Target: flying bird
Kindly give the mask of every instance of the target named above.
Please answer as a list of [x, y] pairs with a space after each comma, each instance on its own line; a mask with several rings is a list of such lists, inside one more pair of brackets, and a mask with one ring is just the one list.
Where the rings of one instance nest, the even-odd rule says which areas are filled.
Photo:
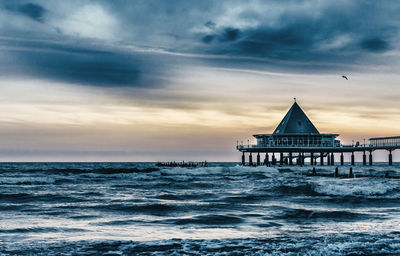
[[346, 79], [347, 80], [348, 80], [347, 76], [343, 75], [342, 74], [342, 78]]

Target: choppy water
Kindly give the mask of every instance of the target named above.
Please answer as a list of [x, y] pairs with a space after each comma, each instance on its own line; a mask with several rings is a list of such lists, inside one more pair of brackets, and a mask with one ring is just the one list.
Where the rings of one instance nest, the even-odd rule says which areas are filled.
[[[155, 168], [154, 163], [1, 163], [0, 168], [0, 254], [9, 255], [40, 254], [47, 255], [62, 254], [149, 255], [301, 255], [400, 255], [400, 179], [383, 177], [388, 170], [391, 177], [400, 176], [400, 166], [355, 167], [353, 172], [361, 178], [312, 177], [304, 174], [310, 173], [310, 167], [293, 167], [291, 171], [282, 169], [262, 167], [242, 167], [232, 163], [214, 163], [212, 167], [191, 169], [179, 168]], [[317, 173], [333, 173], [333, 167], [326, 167]], [[341, 167], [340, 173], [347, 173], [349, 167]]]

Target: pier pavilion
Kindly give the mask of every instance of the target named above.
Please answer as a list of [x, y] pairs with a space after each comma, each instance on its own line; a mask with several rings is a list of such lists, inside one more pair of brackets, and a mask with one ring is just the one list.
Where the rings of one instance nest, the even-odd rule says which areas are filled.
[[[248, 163], [250, 166], [257, 165], [295, 165], [304, 165], [307, 158], [309, 161], [310, 165], [317, 165], [319, 160], [319, 165], [324, 165], [326, 160], [326, 165], [335, 165], [335, 156], [339, 155], [340, 159], [340, 165], [344, 165], [344, 154], [351, 154], [351, 165], [355, 165], [355, 152], [361, 152], [363, 157], [363, 165], [367, 165], [367, 151], [368, 153], [368, 164], [373, 166], [373, 151], [378, 150], [384, 150], [388, 151], [388, 164], [392, 166], [393, 162], [392, 151], [400, 148], [400, 136], [390, 137], [373, 138], [369, 139], [370, 143], [362, 145], [358, 142], [352, 145], [343, 145], [337, 138], [340, 134], [320, 133], [301, 108], [295, 101], [287, 113], [272, 134], [257, 134], [253, 135], [257, 141], [256, 145], [237, 145], [237, 149], [242, 153], [242, 165], [246, 165], [246, 152], [248, 155]], [[253, 154], [256, 154], [256, 161], [253, 163]], [[264, 160], [261, 163], [261, 154], [265, 156]]]

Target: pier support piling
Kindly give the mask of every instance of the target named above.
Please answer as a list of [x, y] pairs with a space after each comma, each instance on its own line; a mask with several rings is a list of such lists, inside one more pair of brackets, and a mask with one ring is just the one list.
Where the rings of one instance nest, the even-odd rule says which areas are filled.
[[242, 159], [241, 163], [242, 161], [242, 166], [246, 165], [245, 164], [245, 154], [246, 153], [242, 152]]
[[335, 165], [334, 160], [334, 154], [332, 151], [331, 156], [331, 164], [332, 166]]
[[338, 177], [339, 175], [338, 170], [338, 166], [337, 168], [336, 166], [335, 171], [334, 177]]
[[365, 167], [366, 163], [366, 153], [367, 152], [363, 151], [363, 164]]
[[280, 165], [282, 166], [284, 162], [282, 161], [284, 161], [283, 156], [283, 152], [280, 152]]
[[292, 152], [289, 152], [289, 165], [293, 165], [293, 163]]
[[389, 150], [389, 154], [388, 158], [389, 164], [388, 162], [389, 166], [392, 166], [393, 165], [392, 161], [393, 163], [392, 158], [393, 160], [392, 154], [392, 150]]
[[352, 167], [350, 167], [349, 172], [349, 177], [352, 178], [353, 176], [353, 171]]
[[250, 153], [249, 156], [249, 166], [252, 166], [253, 164], [252, 157], [252, 153]]
[[369, 165], [372, 166], [373, 164], [373, 160], [372, 151], [370, 151], [369, 158]]
[[260, 161], [260, 155], [258, 151], [257, 154], [257, 165], [259, 166], [261, 162]]
[[327, 164], [328, 166], [331, 165], [331, 158], [330, 153], [328, 153], [327, 158]]
[[343, 152], [341, 152], [340, 159], [340, 163], [343, 167], [344, 163], [344, 156]]
[[354, 152], [352, 152], [351, 155], [351, 165], [354, 166], [355, 165], [355, 161], [354, 158], [355, 160], [354, 156]]
[[304, 153], [300, 152], [299, 154], [300, 160], [300, 165], [303, 166], [304, 164]]
[[269, 158], [268, 151], [265, 155], [264, 164], [265, 165], [269, 166]]
[[320, 165], [323, 166], [324, 164], [323, 154], [321, 151], [320, 156]]
[[315, 153], [311, 152], [310, 157], [310, 163], [313, 167], [314, 163], [314, 154]]

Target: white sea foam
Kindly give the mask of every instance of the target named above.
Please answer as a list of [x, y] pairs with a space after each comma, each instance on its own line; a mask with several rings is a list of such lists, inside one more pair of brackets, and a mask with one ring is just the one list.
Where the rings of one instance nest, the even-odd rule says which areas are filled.
[[394, 183], [386, 182], [381, 180], [363, 179], [354, 179], [350, 180], [338, 180], [320, 181], [317, 183], [315, 183], [315, 191], [322, 194], [342, 196], [370, 196], [383, 195], [394, 189], [396, 187]]
[[10, 185], [14, 184], [21, 185], [27, 184], [26, 185], [32, 184], [33, 185], [38, 184], [36, 185], [45, 184], [51, 184], [56, 180], [53, 178], [42, 176], [35, 176], [31, 177], [27, 176], [26, 177], [22, 176], [22, 177], [17, 176], [15, 177], [1, 177], [0, 180], [0, 184], [6, 184]]

